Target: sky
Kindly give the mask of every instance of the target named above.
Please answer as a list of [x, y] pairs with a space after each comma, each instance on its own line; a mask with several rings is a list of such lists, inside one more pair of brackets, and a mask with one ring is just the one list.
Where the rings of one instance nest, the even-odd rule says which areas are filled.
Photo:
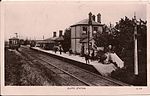
[[15, 33], [18, 33], [19, 37], [24, 39], [28, 38], [29, 39], [39, 39], [46, 38], [52, 37], [54, 31], [56, 31], [57, 32], [57, 36], [59, 35], [58, 32], [59, 30], [64, 30], [73, 24], [74, 24], [84, 19], [88, 18], [88, 12], [92, 12], [93, 15], [97, 15], [99, 12], [101, 15], [102, 24], [110, 25], [110, 21], [113, 25], [114, 24], [120, 20], [122, 18], [126, 16], [133, 19], [134, 13], [136, 13], [137, 20], [138, 19], [142, 18], [140, 19], [146, 20], [146, 6], [145, 4], [137, 3], [115, 3], [117, 2], [110, 3], [106, 2], [102, 2], [74, 1], [62, 1], [60, 2], [56, 1], [52, 1], [50, 2], [9, 2], [5, 3], [4, 10], [4, 20], [5, 40], [7, 40], [10, 38], [15, 36], [14, 32]]

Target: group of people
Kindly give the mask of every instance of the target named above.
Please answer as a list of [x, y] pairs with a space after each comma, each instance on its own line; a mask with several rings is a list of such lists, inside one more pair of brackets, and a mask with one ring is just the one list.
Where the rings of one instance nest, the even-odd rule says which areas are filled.
[[[112, 47], [112, 45], [110, 45], [102, 51], [99, 52], [101, 53], [97, 53], [97, 58], [99, 61], [100, 62], [104, 64], [113, 63], [113, 61], [111, 59], [111, 55], [109, 54], [114, 53], [114, 51]], [[86, 64], [90, 63], [90, 61], [93, 61], [95, 57], [95, 51], [93, 48], [91, 54], [90, 52], [87, 48], [86, 50], [84, 58], [85, 57]]]
[[86, 48], [86, 52], [84, 56], [85, 56], [86, 65], [88, 63], [90, 63], [90, 59], [92, 62], [94, 59], [95, 54], [95, 50], [93, 49], [92, 48], [92, 53], [90, 55], [90, 51], [87, 49]]
[[61, 55], [63, 50], [61, 45], [58, 46], [54, 46], [53, 49], [55, 53], [58, 51], [59, 51]]
[[[63, 49], [61, 45], [57, 46], [54, 46], [53, 49], [56, 54], [58, 50], [59, 51], [61, 56], [61, 53], [62, 55]], [[69, 55], [73, 54], [72, 53], [71, 47], [69, 50]]]
[[[85, 60], [87, 65], [88, 63], [89, 65], [90, 61], [92, 62], [95, 58], [96, 57], [97, 57], [98, 61], [102, 63], [103, 64], [107, 64], [114, 63], [115, 64], [115, 62], [113, 62], [111, 55], [113, 52], [114, 54], [114, 51], [112, 45], [109, 45], [109, 46], [104, 49], [104, 50], [99, 53], [97, 53], [97, 56], [95, 56], [96, 54], [95, 55], [95, 51], [93, 48], [90, 52], [87, 48], [84, 54]], [[57, 46], [54, 46], [53, 51], [54, 49], [55, 54], [58, 50], [60, 53], [61, 56], [63, 50], [61, 45]], [[69, 50], [69, 55], [73, 54], [72, 53], [72, 51], [70, 48]]]

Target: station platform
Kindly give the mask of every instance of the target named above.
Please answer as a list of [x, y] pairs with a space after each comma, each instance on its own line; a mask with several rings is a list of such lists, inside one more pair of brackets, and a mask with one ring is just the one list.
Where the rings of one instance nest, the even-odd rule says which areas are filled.
[[32, 47], [31, 49], [38, 51], [43, 52], [50, 55], [57, 57], [62, 59], [62, 58], [66, 60], [75, 62], [75, 63], [79, 65], [76, 65], [80, 67], [84, 67], [84, 69], [85, 69], [96, 72], [96, 71], [102, 75], [103, 76], [109, 76], [111, 73], [112, 72], [116, 70], [117, 69], [115, 65], [113, 64], [104, 64], [100, 63], [97, 61], [90, 61], [89, 65], [88, 63], [87, 65], [84, 57], [80, 57], [79, 55], [73, 55], [75, 54], [70, 55], [67, 53], [63, 53], [63, 51], [61, 55], [59, 51], [55, 53], [54, 51], [50, 50], [45, 50], [38, 47]]

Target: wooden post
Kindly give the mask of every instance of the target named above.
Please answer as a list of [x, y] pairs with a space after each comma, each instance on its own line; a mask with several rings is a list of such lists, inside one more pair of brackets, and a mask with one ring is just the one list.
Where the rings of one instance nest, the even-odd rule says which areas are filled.
[[134, 24], [135, 22], [134, 29], [134, 74], [137, 75], [138, 75], [138, 54], [137, 41], [137, 27], [136, 20], [136, 16], [134, 16]]

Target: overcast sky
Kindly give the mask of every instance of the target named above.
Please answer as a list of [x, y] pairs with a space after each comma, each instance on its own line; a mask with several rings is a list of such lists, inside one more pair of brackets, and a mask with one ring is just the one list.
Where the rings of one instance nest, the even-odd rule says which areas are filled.
[[[10, 2], [5, 4], [5, 13], [4, 17], [5, 17], [4, 21], [5, 25], [5, 40], [9, 40], [7, 39], [16, 35], [13, 33], [18, 33], [20, 38], [24, 39], [28, 37], [28, 39], [42, 39], [44, 34], [44, 38], [46, 38], [51, 37], [53, 32], [56, 31], [63, 30], [73, 24], [83, 19], [89, 18], [88, 17], [88, 13], [91, 12], [95, 15], [96, 15], [101, 12], [102, 18], [102, 23], [107, 25], [111, 22], [113, 24], [118, 21], [122, 18], [126, 16], [130, 18], [132, 18], [134, 14], [135, 11], [136, 13], [137, 19], [142, 18], [140, 19], [146, 20], [146, 6], [145, 4], [125, 3], [115, 3], [89, 2], [80, 2], [74, 1], [70, 2], [26, 2], [28, 3], [22, 2]], [[58, 33], [57, 33], [57, 37], [58, 35]]]

